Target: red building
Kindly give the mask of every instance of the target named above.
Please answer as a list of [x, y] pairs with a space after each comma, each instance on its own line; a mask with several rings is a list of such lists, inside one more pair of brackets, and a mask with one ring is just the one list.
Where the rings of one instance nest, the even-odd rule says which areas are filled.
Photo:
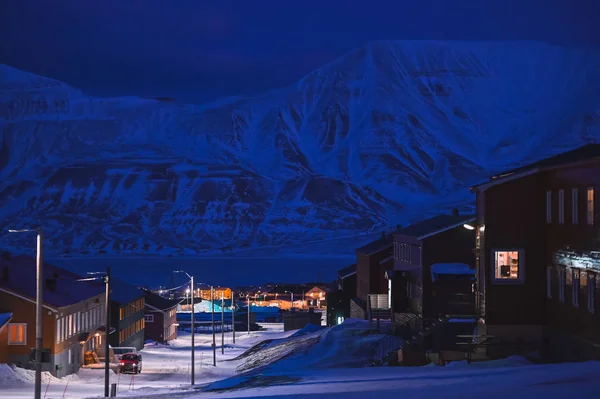
[[177, 338], [177, 330], [176, 311], [178, 302], [164, 298], [145, 289], [145, 312], [144, 316], [145, 322], [145, 340], [152, 340], [159, 343], [166, 343]]
[[592, 144], [529, 165], [494, 176], [487, 182], [471, 188], [476, 193], [477, 215], [476, 259], [478, 287], [479, 331], [502, 340], [506, 344], [495, 348], [499, 355], [524, 349], [539, 349], [550, 360], [575, 360], [600, 357], [600, 322], [598, 294], [600, 275], [600, 234], [596, 191], [600, 185], [600, 145]]

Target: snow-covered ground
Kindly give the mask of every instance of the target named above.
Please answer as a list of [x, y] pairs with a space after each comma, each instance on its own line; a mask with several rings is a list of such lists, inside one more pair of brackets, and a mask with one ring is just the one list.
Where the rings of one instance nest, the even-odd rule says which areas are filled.
[[[132, 376], [128, 374], [118, 375], [111, 371], [111, 383], [118, 383], [118, 397], [137, 396], [150, 393], [154, 394], [171, 393], [189, 389], [190, 379], [191, 334], [180, 333], [180, 337], [169, 346], [147, 345], [143, 352], [143, 370], [141, 374]], [[294, 331], [284, 333], [282, 324], [263, 324], [266, 330], [258, 332], [236, 332], [236, 344], [232, 344], [232, 333], [225, 333], [225, 354], [222, 356], [220, 347], [221, 337], [220, 333], [216, 334], [217, 352], [217, 367], [212, 366], [211, 334], [196, 334], [196, 385], [201, 385], [233, 376], [240, 361], [225, 361], [237, 357], [258, 342], [268, 339], [277, 339], [292, 335]], [[85, 398], [102, 396], [104, 392], [104, 369], [82, 369], [76, 374], [61, 378], [52, 377], [49, 373], [43, 373], [42, 397], [48, 399], [63, 398]], [[15, 368], [0, 364], [0, 398], [29, 399], [33, 397], [34, 377], [33, 371]]]
[[[179, 397], [190, 399], [267, 397], [272, 398], [299, 398], [307, 396], [334, 398], [363, 398], [373, 394], [379, 397], [426, 398], [543, 398], [547, 399], [568, 398], [578, 399], [597, 398], [600, 391], [600, 362], [542, 365], [535, 365], [520, 357], [480, 363], [455, 362], [445, 367], [366, 367], [370, 361], [372, 350], [381, 337], [367, 334], [364, 321], [348, 320], [341, 325], [328, 329], [305, 328], [299, 331], [283, 332], [281, 324], [266, 325], [268, 330], [249, 334], [238, 333], [235, 346], [231, 342], [231, 334], [226, 334], [226, 347], [224, 356], [217, 350], [217, 368], [212, 366], [211, 335], [197, 335], [196, 387], [192, 390], [189, 385], [190, 335], [183, 335], [170, 346], [148, 346], [144, 351], [143, 373], [135, 376], [111, 374], [111, 381], [119, 383], [118, 397], [154, 398]], [[46, 398], [94, 398], [103, 394], [103, 370], [82, 370], [75, 375], [60, 379], [45, 375], [41, 394]], [[31, 398], [33, 394], [33, 372], [0, 365], [0, 398]], [[217, 334], [217, 345], [221, 338]]]

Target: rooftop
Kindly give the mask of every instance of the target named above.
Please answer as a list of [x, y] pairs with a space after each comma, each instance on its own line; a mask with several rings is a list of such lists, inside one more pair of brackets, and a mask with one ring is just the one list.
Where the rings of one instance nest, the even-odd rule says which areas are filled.
[[596, 159], [600, 159], [600, 144], [588, 144], [581, 147], [565, 152], [510, 170], [492, 176], [488, 182], [484, 182], [470, 188], [473, 190], [485, 186], [499, 184], [517, 176], [528, 173], [533, 173], [540, 170], [545, 170], [557, 168], [578, 162]]
[[[86, 282], [76, 281], [82, 277], [69, 271], [44, 262], [43, 267], [43, 274], [44, 284], [43, 297], [45, 305], [56, 307], [63, 307], [80, 302], [103, 293], [105, 289], [102, 282]], [[0, 289], [5, 289], [29, 298], [33, 300], [36, 296], [36, 259], [28, 256], [14, 256], [8, 259], [0, 259], [0, 269], [2, 273], [0, 277]], [[50, 278], [51, 284], [45, 282]]]
[[148, 290], [143, 290], [145, 297], [145, 302], [146, 306], [163, 311], [176, 307], [180, 303], [174, 300], [170, 300], [154, 293]]
[[[386, 234], [384, 230], [379, 238], [355, 250], [361, 254], [371, 255], [381, 251], [392, 246], [393, 244], [393, 233]], [[396, 232], [401, 231], [401, 227], [397, 225]]]
[[450, 215], [439, 215], [410, 225], [396, 233], [398, 235], [410, 236], [419, 238], [420, 239], [443, 232], [455, 227], [458, 227], [475, 220], [475, 216], [468, 214], [463, 215], [459, 214], [454, 214]]
[[350, 276], [356, 273], [356, 263], [345, 268], [338, 270], [338, 274], [339, 278], [343, 278], [342, 279]]

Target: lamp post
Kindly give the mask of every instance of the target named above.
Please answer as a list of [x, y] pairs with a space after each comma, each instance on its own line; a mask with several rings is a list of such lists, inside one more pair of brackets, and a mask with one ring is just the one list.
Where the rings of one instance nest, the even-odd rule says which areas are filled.
[[[76, 281], [93, 281], [102, 280], [105, 285], [105, 331], [104, 348], [105, 364], [104, 371], [105, 377], [104, 396], [109, 397], [109, 382], [110, 358], [109, 354], [110, 350], [109, 340], [110, 328], [110, 285], [111, 281], [110, 272], [110, 266], [107, 266], [105, 274], [100, 277], [95, 277], [80, 279]], [[91, 272], [87, 274], [101, 274], [101, 272]]]
[[212, 310], [211, 314], [212, 318], [212, 335], [213, 341], [212, 339], [213, 359], [213, 366], [216, 367], [216, 340], [215, 333], [214, 312], [214, 287], [211, 286], [211, 298]]
[[191, 308], [191, 385], [195, 385], [195, 335], [194, 302], [193, 294], [194, 290], [194, 277], [190, 275], [186, 272], [182, 270], [179, 270], [175, 273], [184, 273], [190, 280], [190, 291], [192, 296], [191, 303], [192, 303]]
[[235, 344], [235, 304], [234, 297], [235, 299], [234, 291], [232, 291], [231, 296], [232, 305], [231, 303], [232, 315], [232, 336], [233, 344]]
[[250, 303], [249, 296], [247, 293], [246, 297], [247, 301], [247, 328], [248, 336], [250, 333]]
[[285, 291], [285, 293], [289, 293], [291, 296], [291, 309], [294, 309], [294, 295], [293, 293], [289, 291]]
[[221, 295], [221, 310], [222, 308], [221, 317], [221, 336], [222, 340], [221, 345], [221, 351], [223, 355], [224, 353], [224, 292], [222, 292]]
[[42, 271], [43, 263], [43, 232], [41, 228], [36, 229], [31, 229], [9, 230], [10, 233], [18, 233], [37, 232], [37, 245], [36, 268], [36, 337], [35, 360], [35, 376], [34, 399], [41, 399], [41, 392], [42, 346], [42, 319], [43, 311], [42, 307], [43, 299]]

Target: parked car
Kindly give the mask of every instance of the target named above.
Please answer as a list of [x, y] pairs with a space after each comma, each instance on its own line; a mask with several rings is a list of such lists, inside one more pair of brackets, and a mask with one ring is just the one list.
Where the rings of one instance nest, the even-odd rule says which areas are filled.
[[120, 360], [121, 358], [124, 354], [133, 353], [137, 353], [137, 351], [135, 347], [113, 347], [111, 348], [113, 352], [113, 353], [117, 360]]
[[133, 353], [125, 353], [121, 358], [119, 364], [119, 373], [125, 373], [129, 372], [137, 374], [141, 373], [142, 369], [142, 358], [141, 354]]

